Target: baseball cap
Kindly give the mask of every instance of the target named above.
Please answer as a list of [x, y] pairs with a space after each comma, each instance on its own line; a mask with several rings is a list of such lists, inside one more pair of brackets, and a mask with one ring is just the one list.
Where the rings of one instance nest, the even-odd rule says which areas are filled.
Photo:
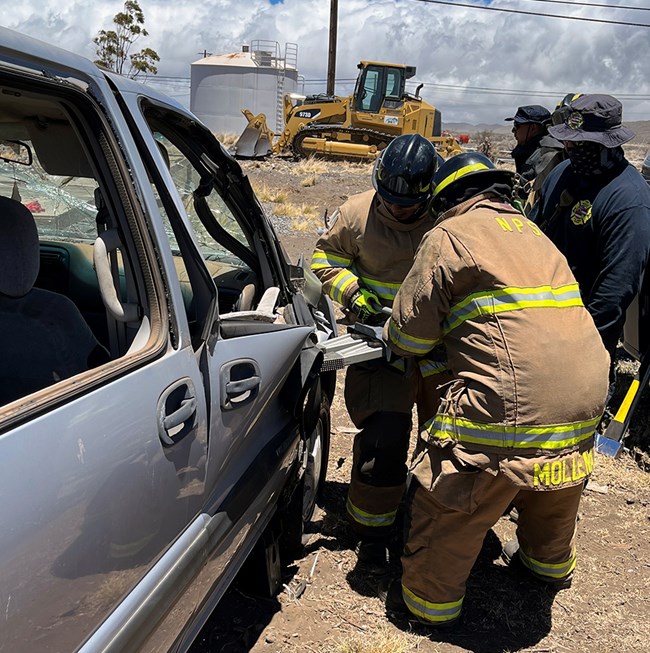
[[526, 123], [544, 124], [550, 120], [551, 116], [550, 112], [544, 107], [540, 105], [525, 105], [518, 108], [514, 116], [512, 117], [505, 118], [506, 121], [513, 121], [517, 124]]

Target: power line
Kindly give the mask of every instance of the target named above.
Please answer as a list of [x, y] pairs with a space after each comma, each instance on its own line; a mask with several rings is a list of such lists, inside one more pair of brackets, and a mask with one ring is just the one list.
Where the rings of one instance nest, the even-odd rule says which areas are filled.
[[[434, 88], [442, 91], [474, 93], [519, 96], [529, 96], [555, 98], [566, 95], [567, 90], [538, 90], [485, 87], [456, 84], [447, 84], [431, 82], [423, 82], [425, 90], [430, 88]], [[650, 99], [650, 94], [641, 94], [619, 93], [614, 92], [613, 95], [620, 99], [636, 99], [641, 100]], [[336, 84], [341, 86], [352, 85], [356, 80], [352, 78], [336, 78]], [[305, 79], [302, 83], [306, 85], [324, 84], [326, 79]], [[418, 87], [419, 81], [409, 81], [406, 86], [413, 87]]]
[[[561, 91], [547, 91], [533, 90], [511, 89], [471, 86], [434, 83], [428, 83], [426, 86], [443, 89], [466, 92], [473, 92], [510, 95], [521, 95], [545, 97], [556, 97], [566, 95], [566, 89]], [[618, 99], [650, 99], [650, 94], [637, 94], [613, 93]]]
[[551, 14], [522, 10], [509, 9], [491, 6], [465, 3], [446, 0], [415, 0], [415, 1], [433, 4], [445, 5], [455, 7], [463, 7], [468, 8], [502, 12], [506, 13], [524, 15], [582, 21], [595, 23], [621, 25], [650, 28], [650, 24], [592, 18], [577, 16], [572, 16]]
[[585, 2], [561, 0], [528, 0], [535, 2], [545, 2], [564, 5], [567, 6], [581, 6], [612, 9], [639, 10], [644, 11], [650, 11], [650, 8], [635, 6], [622, 5], [602, 4], [589, 2]]

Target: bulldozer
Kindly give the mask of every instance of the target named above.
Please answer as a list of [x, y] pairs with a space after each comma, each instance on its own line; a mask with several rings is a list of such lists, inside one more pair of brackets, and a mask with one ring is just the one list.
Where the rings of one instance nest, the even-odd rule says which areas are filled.
[[307, 96], [288, 94], [283, 97], [284, 131], [277, 137], [269, 128], [264, 114], [254, 115], [246, 109], [241, 110], [249, 122], [232, 149], [235, 158], [264, 158], [272, 154], [289, 155], [299, 158], [313, 156], [354, 160], [373, 160], [392, 139], [403, 134], [419, 134], [431, 141], [444, 159], [463, 151], [457, 140], [452, 136], [442, 134], [440, 111], [418, 96], [423, 84], [418, 85], [414, 95], [406, 92], [406, 81], [415, 75], [416, 67], [399, 64], [365, 61], [358, 63], [359, 72], [353, 95], [348, 97], [333, 96], [322, 94]]

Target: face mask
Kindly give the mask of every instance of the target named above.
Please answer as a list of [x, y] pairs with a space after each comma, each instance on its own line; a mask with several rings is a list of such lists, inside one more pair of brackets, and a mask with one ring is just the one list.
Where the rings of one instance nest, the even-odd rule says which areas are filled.
[[617, 163], [623, 159], [623, 153], [621, 148], [607, 148], [599, 143], [584, 141], [575, 141], [573, 147], [566, 150], [567, 155], [576, 174], [583, 176], [597, 176], [610, 169]]

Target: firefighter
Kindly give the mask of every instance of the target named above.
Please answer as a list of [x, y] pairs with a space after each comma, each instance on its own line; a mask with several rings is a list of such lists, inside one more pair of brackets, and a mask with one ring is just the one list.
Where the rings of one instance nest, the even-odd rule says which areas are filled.
[[432, 627], [449, 625], [460, 617], [467, 579], [486, 535], [512, 501], [519, 512], [517, 538], [504, 546], [503, 557], [533, 577], [558, 589], [569, 586], [576, 563], [574, 540], [577, 511], [584, 483], [593, 468], [594, 431], [604, 407], [609, 359], [564, 257], [538, 227], [510, 206], [514, 173], [496, 169], [488, 158], [478, 153], [462, 153], [444, 162], [434, 177], [432, 208], [438, 216], [435, 226], [423, 239], [413, 266], [399, 289], [384, 334], [392, 349], [404, 356], [421, 356], [441, 342], [446, 346], [449, 368], [454, 378], [441, 402], [439, 412], [421, 429], [422, 452], [415, 463], [407, 500], [408, 532], [402, 560], [404, 576], [390, 585], [386, 601], [388, 610], [407, 610]]
[[[381, 311], [382, 307], [390, 307], [404, 277], [410, 268], [417, 248], [423, 236], [434, 224], [427, 210], [432, 188], [431, 182], [440, 158], [431, 142], [418, 135], [405, 135], [393, 139], [376, 160], [372, 178], [374, 189], [351, 197], [332, 215], [328, 232], [318, 240], [310, 267], [323, 283], [324, 290], [356, 320], [383, 325], [387, 318]], [[424, 420], [436, 412], [438, 396], [435, 389], [446, 372], [444, 361], [429, 360], [417, 370], [399, 360], [394, 362], [376, 361], [349, 366], [346, 374], [345, 401], [351, 420], [360, 431], [355, 438], [353, 448], [353, 466], [346, 507], [347, 516], [360, 543], [357, 550], [358, 560], [371, 566], [384, 566], [387, 562], [387, 544], [404, 490], [407, 471], [406, 464], [411, 428], [411, 414], [415, 402]]]

